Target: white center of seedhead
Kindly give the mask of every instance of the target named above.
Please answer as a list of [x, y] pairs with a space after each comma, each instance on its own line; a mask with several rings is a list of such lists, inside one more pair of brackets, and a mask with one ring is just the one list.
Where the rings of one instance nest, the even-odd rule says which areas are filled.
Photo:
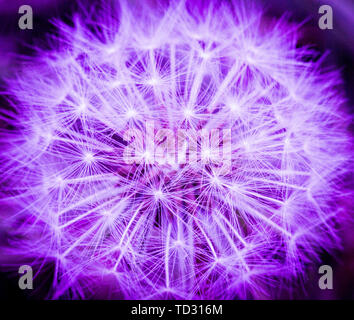
[[146, 83], [151, 86], [155, 86], [160, 84], [161, 80], [159, 77], [155, 76], [153, 77], [152, 77], [149, 79], [148, 79]]
[[190, 108], [186, 108], [184, 111], [184, 115], [185, 119], [189, 119], [194, 116], [194, 110]]
[[79, 114], [83, 112], [87, 109], [87, 105], [83, 102], [79, 104], [76, 106], [77, 113]]
[[154, 192], [154, 196], [156, 200], [159, 200], [163, 198], [164, 196], [163, 192], [159, 189], [160, 190], [155, 190]]
[[86, 162], [88, 164], [92, 163], [94, 160], [94, 155], [90, 152], [86, 152], [84, 155], [84, 162]]
[[135, 109], [131, 108], [133, 109], [129, 109], [126, 113], [126, 117], [129, 119], [134, 118], [138, 115], [138, 113]]

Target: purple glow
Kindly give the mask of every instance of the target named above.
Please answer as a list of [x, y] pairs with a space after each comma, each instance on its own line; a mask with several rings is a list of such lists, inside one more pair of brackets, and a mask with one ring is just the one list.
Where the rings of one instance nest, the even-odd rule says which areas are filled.
[[[349, 136], [345, 129], [349, 118], [342, 109], [345, 99], [341, 93], [339, 72], [322, 66], [323, 61], [308, 47], [296, 48], [298, 27], [282, 20], [265, 23], [261, 10], [255, 6], [211, 6], [202, 10], [185, 9], [184, 1], [159, 10], [143, 3], [138, 15], [123, 1], [120, 6], [120, 19], [107, 10], [98, 25], [83, 13], [72, 28], [58, 21], [59, 36], [51, 36], [52, 50], [38, 49], [40, 54], [30, 63], [23, 63], [8, 84], [7, 90], [13, 102], [13, 110], [2, 110], [1, 119], [10, 125], [1, 131], [1, 201], [2, 207], [0, 226], [10, 235], [6, 246], [1, 249], [3, 265], [19, 266], [19, 260], [32, 263], [37, 272], [51, 263], [55, 266], [52, 288], [49, 298], [89, 298], [97, 291], [101, 297], [140, 299], [201, 299], [274, 298], [280, 285], [291, 290], [292, 281], [304, 273], [308, 265], [317, 261], [322, 250], [332, 252], [341, 245], [337, 228], [345, 219], [345, 208], [341, 206], [343, 177], [349, 172]], [[230, 170], [221, 170], [217, 164], [200, 161], [180, 163], [149, 159], [145, 152], [149, 143], [156, 148], [158, 137], [143, 140], [143, 162], [127, 164], [124, 153], [130, 142], [123, 140], [129, 129], [144, 134], [149, 121], [154, 123], [155, 130], [168, 129], [177, 136], [180, 129], [185, 130], [190, 140], [196, 142], [198, 131], [230, 130]], [[200, 153], [218, 160], [220, 150], [229, 141], [221, 140]], [[175, 140], [178, 154], [183, 149]]]

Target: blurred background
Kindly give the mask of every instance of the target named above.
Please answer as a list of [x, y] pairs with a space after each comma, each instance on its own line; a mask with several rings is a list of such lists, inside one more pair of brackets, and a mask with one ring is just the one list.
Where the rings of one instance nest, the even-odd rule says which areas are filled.
[[[319, 52], [331, 51], [326, 63], [338, 66], [341, 71], [348, 100], [347, 107], [349, 112], [353, 114], [354, 106], [354, 0], [262, 0], [266, 13], [270, 18], [279, 17], [286, 13], [290, 14], [290, 19], [295, 22], [304, 22], [302, 30], [303, 38], [301, 43], [312, 44]], [[12, 68], [15, 64], [16, 55], [23, 55], [30, 56], [34, 54], [33, 45], [45, 40], [45, 35], [56, 29], [52, 24], [53, 19], [58, 18], [69, 23], [78, 4], [76, 0], [0, 0], [0, 88], [4, 77], [12, 73]], [[279, 292], [279, 298], [308, 299], [354, 299], [354, 225], [342, 227], [343, 248], [334, 259], [324, 254], [321, 264], [310, 266], [310, 271], [297, 291], [291, 296], [285, 292]], [[18, 285], [18, 275], [0, 270], [0, 299], [40, 299], [45, 297], [50, 281], [43, 283], [40, 289], [32, 292], [19, 290]], [[332, 266], [334, 276], [334, 290], [320, 290], [318, 286], [318, 267], [324, 264]], [[20, 6], [25, 4], [31, 6], [33, 10], [33, 30], [21, 30], [18, 26], [18, 20], [21, 16], [18, 12]], [[333, 10], [333, 30], [321, 30], [318, 26], [318, 21], [321, 16], [318, 12], [320, 6], [325, 4], [330, 5]], [[7, 108], [6, 99], [0, 94], [0, 108]], [[84, 0], [81, 5], [88, 6], [93, 6], [97, 1]], [[353, 190], [353, 179], [349, 179], [347, 187]], [[352, 203], [346, 203], [348, 210], [352, 208]], [[0, 243], [4, 240], [0, 229]], [[350, 129], [353, 134], [354, 129], [353, 122]], [[48, 275], [50, 279], [50, 265]], [[153, 0], [147, 0], [153, 3]]]

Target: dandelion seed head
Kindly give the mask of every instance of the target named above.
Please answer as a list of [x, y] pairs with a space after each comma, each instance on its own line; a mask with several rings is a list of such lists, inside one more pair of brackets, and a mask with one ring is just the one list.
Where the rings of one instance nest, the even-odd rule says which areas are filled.
[[[40, 275], [49, 264], [54, 271], [49, 298], [90, 298], [95, 291], [100, 298], [111, 297], [133, 299], [224, 299], [277, 297], [279, 286], [291, 293], [298, 277], [308, 271], [308, 266], [319, 260], [322, 251], [333, 252], [341, 245], [339, 226], [349, 218], [343, 200], [352, 193], [343, 191], [350, 166], [350, 136], [346, 128], [350, 120], [345, 110], [345, 100], [338, 71], [324, 66], [314, 50], [298, 45], [297, 26], [282, 20], [264, 23], [263, 9], [247, 2], [212, 3], [205, 7], [194, 6], [189, 1], [176, 1], [153, 8], [147, 1], [136, 3], [138, 10], [128, 1], [113, 1], [114, 7], [102, 0], [102, 8], [95, 18], [84, 12], [77, 13], [72, 25], [57, 21], [58, 34], [49, 36], [49, 42], [57, 45], [39, 50], [32, 64], [24, 61], [7, 84], [6, 89], [14, 107], [5, 114], [10, 126], [1, 130], [1, 144], [5, 150], [0, 161], [2, 187], [1, 200], [12, 214], [1, 212], [0, 226], [10, 231], [4, 250], [33, 263]], [[215, 128], [230, 132], [230, 139], [218, 137], [216, 145], [204, 145], [198, 134], [203, 130], [210, 133]], [[172, 137], [155, 134], [160, 130], [170, 130]], [[192, 143], [202, 153], [193, 159]], [[133, 145], [133, 152], [129, 161], [124, 157]], [[149, 129], [145, 122], [154, 122], [154, 128]], [[6, 264], [15, 266], [18, 261], [14, 259]], [[227, 162], [230, 170], [219, 169]], [[85, 21], [96, 21], [88, 27]]]

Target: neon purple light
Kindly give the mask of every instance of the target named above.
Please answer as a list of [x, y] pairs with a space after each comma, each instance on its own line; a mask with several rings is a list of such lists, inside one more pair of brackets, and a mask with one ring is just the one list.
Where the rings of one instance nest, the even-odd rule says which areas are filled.
[[[342, 181], [348, 171], [349, 137], [345, 129], [348, 117], [342, 109], [344, 98], [339, 87], [340, 77], [337, 71], [325, 69], [313, 50], [306, 47], [297, 48], [297, 27], [282, 20], [265, 23], [260, 9], [243, 5], [210, 7], [195, 11], [181, 1], [167, 8], [152, 8], [146, 4], [134, 11], [123, 1], [120, 5], [120, 19], [108, 9], [96, 24], [84, 14], [76, 20], [74, 28], [58, 22], [59, 36], [51, 36], [52, 50], [43, 49], [31, 63], [23, 63], [7, 88], [13, 102], [13, 110], [2, 110], [2, 119], [10, 125], [1, 132], [2, 157], [1, 162], [2, 199], [1, 226], [9, 236], [1, 254], [7, 265], [18, 266], [20, 261], [30, 263], [35, 271], [44, 272], [47, 264], [55, 266], [50, 298], [87, 298], [98, 292], [100, 297], [143, 299], [220, 299], [276, 297], [279, 286], [291, 288], [292, 280], [305, 272], [307, 265], [318, 261], [322, 249], [331, 252], [341, 244], [336, 227], [344, 220], [345, 208], [340, 205]], [[173, 133], [171, 142], [179, 153], [186, 145], [178, 145], [178, 129], [187, 133], [187, 141], [196, 143], [199, 156], [214, 157], [212, 161], [178, 162], [175, 153], [161, 163], [146, 145], [156, 148], [166, 138], [156, 134], [161, 128]], [[221, 138], [206, 149], [197, 137], [202, 128], [209, 138], [213, 129], [230, 133], [231, 140]], [[141, 161], [127, 163], [124, 154], [130, 143], [141, 146]], [[146, 125], [149, 121], [154, 123], [154, 138], [146, 140]], [[220, 157], [219, 150], [230, 145], [230, 153]], [[230, 170], [219, 170], [229, 158]], [[124, 140], [129, 129], [137, 133], [128, 139]], [[145, 138], [140, 142], [137, 131]]]

